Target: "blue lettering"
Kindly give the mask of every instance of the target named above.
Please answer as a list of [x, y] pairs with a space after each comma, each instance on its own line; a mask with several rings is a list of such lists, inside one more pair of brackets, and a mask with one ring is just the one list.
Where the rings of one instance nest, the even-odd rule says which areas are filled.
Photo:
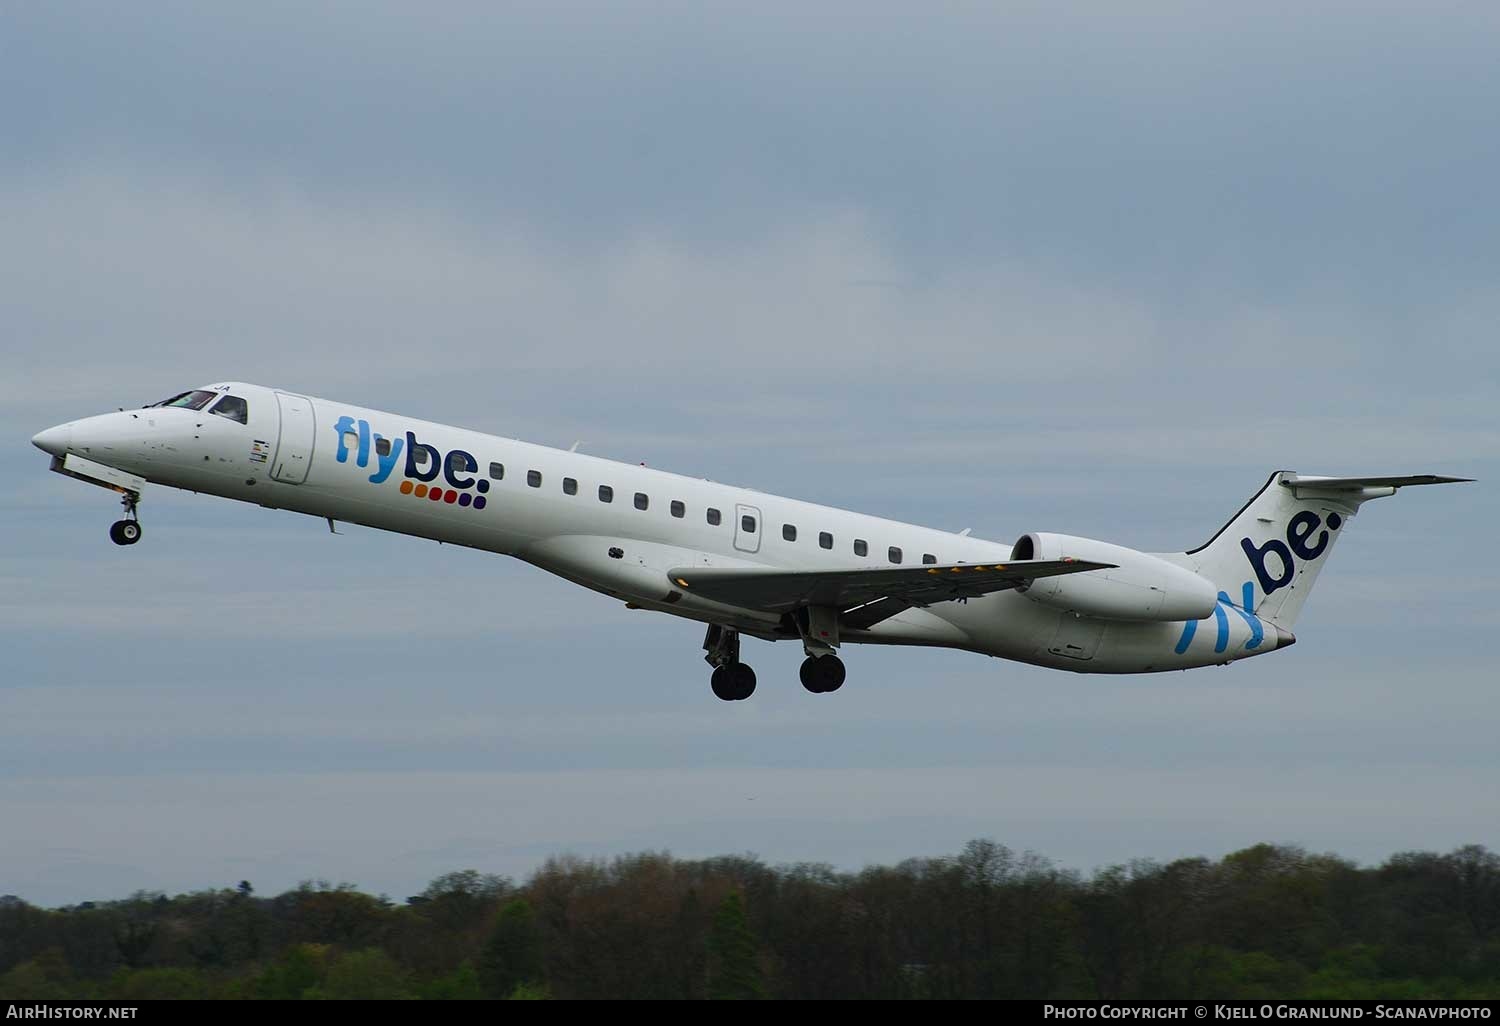
[[1217, 629], [1217, 634], [1214, 649], [1215, 653], [1222, 653], [1227, 649], [1229, 634], [1228, 618], [1223, 606], [1228, 598], [1221, 592], [1220, 601], [1215, 604], [1214, 613]]
[[[1226, 593], [1221, 591], [1219, 595], [1219, 610], [1226, 606], [1232, 609], [1244, 619], [1251, 631], [1251, 636], [1245, 645], [1246, 649], [1253, 650], [1261, 644], [1264, 636], [1264, 631], [1259, 619], [1250, 614], [1245, 610], [1233, 604]], [[1227, 616], [1224, 624], [1225, 640], [1227, 643]], [[1246, 590], [1250, 589], [1250, 584], [1246, 581]]]
[[1174, 649], [1175, 653], [1179, 655], [1184, 654], [1188, 649], [1196, 633], [1197, 621], [1186, 621], [1180, 638]]
[[[1297, 573], [1293, 555], [1307, 561], [1316, 559], [1326, 551], [1331, 540], [1328, 530], [1318, 531], [1323, 522], [1316, 513], [1303, 509], [1288, 521], [1285, 533], [1285, 543], [1274, 538], [1257, 547], [1249, 537], [1241, 538], [1241, 546], [1266, 597], [1290, 584]], [[1267, 554], [1274, 554], [1281, 563], [1278, 572], [1273, 576], [1266, 564]], [[1343, 519], [1336, 513], [1330, 513], [1327, 522], [1329, 530], [1337, 530]], [[1245, 607], [1248, 611], [1252, 607], [1247, 593]], [[1315, 542], [1308, 544], [1316, 530], [1317, 534]]]
[[[424, 482], [432, 482], [441, 472], [441, 455], [435, 447], [417, 442], [414, 432], [406, 431], [407, 450], [405, 476]], [[427, 465], [429, 470], [423, 472], [418, 465], [416, 455], [419, 450], [425, 450], [428, 455]]]
[[455, 470], [461, 470], [467, 472], [473, 472], [478, 470], [478, 463], [474, 456], [467, 452], [460, 450], [452, 450], [444, 461], [444, 472], [447, 481], [456, 489], [465, 489], [474, 485], [475, 481], [473, 477], [461, 478], [455, 474]]
[[370, 446], [370, 424], [361, 418], [358, 422], [359, 434], [359, 446], [357, 464], [361, 469], [368, 466]]
[[1320, 532], [1316, 544], [1312, 546], [1307, 546], [1307, 539], [1320, 524], [1319, 516], [1309, 511], [1301, 511], [1290, 520], [1286, 534], [1287, 541], [1293, 553], [1305, 560], [1315, 559], [1327, 548], [1329, 537], [1327, 530]]
[[377, 442], [376, 449], [376, 458], [379, 470], [368, 479], [373, 483], [381, 483], [387, 479], [394, 468], [402, 450], [403, 439], [397, 438], [391, 440], [388, 455], [380, 455], [378, 443], [383, 437], [377, 433], [373, 436]]
[[341, 463], [347, 462], [349, 454], [346, 441], [346, 434], [354, 429], [354, 419], [348, 416], [343, 416], [336, 422], [335, 427], [338, 437], [338, 444], [336, 454], [336, 460]]
[[[1295, 568], [1290, 552], [1285, 544], [1275, 539], [1268, 540], [1263, 546], [1257, 548], [1248, 537], [1242, 539], [1241, 545], [1261, 586], [1263, 593], [1267, 596], [1290, 583], [1295, 575]], [[1281, 563], [1280, 573], [1274, 577], [1269, 573], [1265, 562], [1267, 553], [1274, 553]]]

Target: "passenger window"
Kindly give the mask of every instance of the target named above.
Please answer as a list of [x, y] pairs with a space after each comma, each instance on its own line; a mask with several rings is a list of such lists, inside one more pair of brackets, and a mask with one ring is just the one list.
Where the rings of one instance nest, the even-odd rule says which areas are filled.
[[467, 472], [469, 468], [466, 461], [466, 456], [458, 452], [454, 452], [449, 455], [447, 462], [447, 468], [449, 473], [454, 475]]
[[936, 556], [932, 554], [923, 554], [922, 559], [922, 563], [928, 565], [936, 564], [937, 560]]
[[209, 411], [218, 416], [243, 424], [247, 423], [247, 405], [245, 399], [232, 395], [226, 395]]
[[415, 462], [419, 465], [426, 465], [429, 461], [429, 449], [424, 446], [419, 446], [415, 448]]
[[819, 544], [822, 549], [832, 549], [833, 545], [833, 536], [828, 532], [820, 532], [819, 537]]
[[894, 564], [900, 564], [902, 561], [902, 550], [898, 547], [893, 546], [888, 548], [888, 557], [890, 562]]
[[784, 540], [795, 542], [797, 535], [797, 530], [795, 526], [790, 524], [783, 524], [782, 533]]
[[568, 495], [576, 495], [578, 490], [577, 480], [566, 476], [563, 480], [563, 492]]
[[647, 510], [649, 502], [647, 494], [637, 492], [634, 496], [634, 505], [637, 510]]
[[613, 499], [613, 490], [611, 486], [605, 485], [599, 485], [598, 492], [599, 501], [606, 503], [612, 503]]
[[720, 510], [711, 507], [706, 509], [706, 519], [708, 524], [712, 526], [719, 526], [721, 523], [721, 514]]
[[496, 462], [491, 462], [489, 466], [489, 477], [496, 480], [501, 480], [504, 476], [504, 467], [502, 463]]
[[382, 437], [377, 437], [375, 441], [375, 448], [379, 456], [386, 457], [390, 455], [391, 444], [390, 440]]
[[683, 518], [685, 515], [685, 506], [681, 501], [673, 500], [670, 504], [670, 512], [672, 517], [677, 518]]
[[757, 525], [755, 517], [751, 515], [742, 515], [742, 523], [741, 521], [742, 530], [748, 533], [754, 533], [757, 529]]
[[540, 471], [534, 470], [529, 470], [527, 476], [527, 483], [530, 487], [539, 488], [542, 483], [542, 475]]
[[352, 453], [357, 451], [359, 444], [359, 438], [357, 433], [350, 431], [344, 433], [342, 437], [342, 444], [344, 449], [348, 452]]
[[853, 543], [853, 551], [858, 556], [867, 556], [868, 552], [867, 542], [862, 539], [856, 539]]

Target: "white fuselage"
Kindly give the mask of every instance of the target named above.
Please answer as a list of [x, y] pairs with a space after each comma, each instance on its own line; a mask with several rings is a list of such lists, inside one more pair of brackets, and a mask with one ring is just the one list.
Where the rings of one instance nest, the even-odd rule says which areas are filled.
[[[995, 562], [1011, 558], [1013, 546], [361, 407], [236, 382], [205, 387], [243, 397], [249, 406], [245, 424], [191, 409], [151, 407], [88, 418], [51, 430], [47, 451], [72, 453], [160, 484], [508, 555], [630, 604], [773, 639], [798, 637], [780, 615], [720, 604], [675, 587], [666, 572], [675, 567], [770, 567], [803, 571], [890, 566], [898, 549], [901, 564]], [[1229, 645], [1216, 645], [1206, 629], [1181, 651], [1185, 623], [1109, 621], [1076, 616], [1010, 591], [904, 611], [866, 630], [845, 632], [843, 642], [941, 646], [1081, 672], [1147, 672], [1222, 663], [1276, 648], [1274, 644], [1245, 648], [1252, 627], [1231, 616]], [[414, 463], [413, 442], [429, 460]]]

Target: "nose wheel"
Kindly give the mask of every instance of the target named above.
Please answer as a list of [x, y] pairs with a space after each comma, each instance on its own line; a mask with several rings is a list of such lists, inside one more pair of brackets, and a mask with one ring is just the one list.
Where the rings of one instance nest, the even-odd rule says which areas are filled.
[[122, 504], [125, 510], [126, 518], [115, 522], [109, 529], [109, 537], [117, 545], [133, 545], [139, 541], [142, 532], [137, 513], [139, 495], [128, 491], [122, 498]]

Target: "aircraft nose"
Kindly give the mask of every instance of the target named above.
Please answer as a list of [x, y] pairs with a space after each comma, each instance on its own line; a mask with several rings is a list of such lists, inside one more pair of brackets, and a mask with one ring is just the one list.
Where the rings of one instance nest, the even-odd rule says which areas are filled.
[[35, 446], [53, 456], [60, 457], [66, 455], [71, 442], [72, 422], [49, 428], [35, 435], [32, 440]]

